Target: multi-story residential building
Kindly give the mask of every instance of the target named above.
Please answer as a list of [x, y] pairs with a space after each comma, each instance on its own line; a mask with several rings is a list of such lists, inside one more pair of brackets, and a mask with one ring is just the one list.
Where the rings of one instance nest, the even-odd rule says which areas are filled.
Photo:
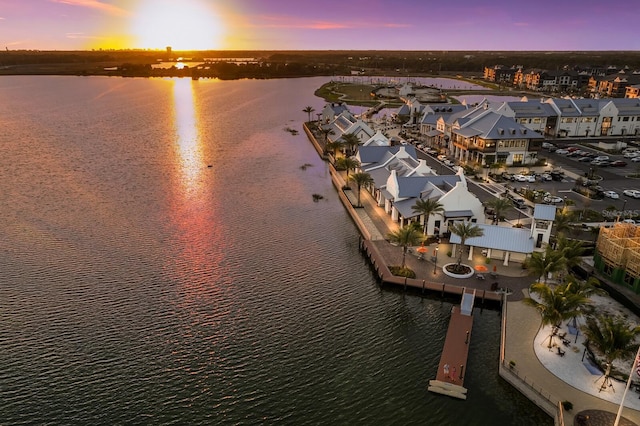
[[635, 84], [637, 85], [626, 86], [625, 98], [640, 98], [640, 84]]
[[555, 130], [558, 113], [552, 106], [547, 103], [538, 101], [533, 101], [523, 98], [521, 101], [507, 102], [497, 105], [490, 105], [497, 113], [513, 118], [516, 122], [542, 135], [555, 135]]
[[444, 138], [448, 143], [449, 152], [459, 161], [477, 163], [481, 165], [486, 165], [498, 162], [509, 165], [528, 164], [534, 164], [537, 160], [537, 155], [540, 150], [544, 136], [518, 123], [512, 118], [498, 113], [489, 108], [487, 101], [478, 107], [452, 115], [446, 120], [442, 116], [438, 121], [438, 127], [444, 129]]
[[508, 68], [502, 65], [496, 65], [493, 67], [484, 67], [484, 79], [488, 81], [504, 84], [512, 85], [514, 81], [514, 76], [518, 70], [518, 69], [514, 67]]
[[640, 74], [631, 74], [620, 73], [597, 78], [592, 77], [589, 82], [589, 89], [593, 97], [603, 97], [616, 98], [625, 97], [627, 87], [640, 84]]

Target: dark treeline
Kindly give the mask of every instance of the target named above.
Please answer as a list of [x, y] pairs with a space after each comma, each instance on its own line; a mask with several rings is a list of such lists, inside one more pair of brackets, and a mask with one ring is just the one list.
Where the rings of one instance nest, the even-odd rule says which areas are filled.
[[[108, 51], [7, 51], [0, 51], [0, 75], [23, 74], [157, 76], [217, 77], [226, 79], [245, 78], [268, 78], [325, 75], [346, 75], [353, 71], [370, 75], [404, 74], [409, 75], [432, 75], [462, 73], [482, 76], [483, 68], [499, 65], [548, 70], [571, 69], [612, 66], [621, 69], [628, 68], [634, 70], [640, 69], [640, 52], [597, 52], [593, 51], [577, 52], [538, 52], [424, 51], [211, 51], [177, 52], [137, 50]], [[254, 58], [254, 63], [211, 62], [200, 68], [168, 69], [156, 69], [151, 66], [161, 61], [171, 61], [179, 58], [195, 62], [204, 62], [206, 58]]]

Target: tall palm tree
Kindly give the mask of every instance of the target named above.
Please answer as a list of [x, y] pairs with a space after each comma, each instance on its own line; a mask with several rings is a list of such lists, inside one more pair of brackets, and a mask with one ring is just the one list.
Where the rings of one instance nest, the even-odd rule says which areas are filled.
[[349, 150], [351, 156], [355, 153], [355, 148], [359, 146], [360, 141], [357, 135], [353, 133], [346, 133], [342, 135], [341, 139], [345, 147], [346, 146]]
[[312, 113], [316, 110], [312, 107], [310, 106], [306, 106], [302, 111], [308, 114], [308, 122], [311, 122], [311, 113]]
[[[583, 295], [566, 292], [565, 286], [559, 285], [553, 288], [544, 283], [537, 283], [533, 284], [530, 288], [530, 292], [538, 295], [541, 301], [528, 297], [523, 299], [524, 303], [537, 309], [541, 315], [541, 327], [548, 325], [555, 326], [563, 321], [579, 315], [581, 307], [590, 302], [589, 299]], [[549, 336], [548, 348], [552, 348], [553, 333], [553, 329]]]
[[494, 219], [493, 224], [498, 224], [500, 221], [500, 219], [505, 212], [514, 207], [512, 201], [507, 198], [500, 198], [496, 197], [489, 200], [485, 203], [487, 207], [493, 209], [494, 213]]
[[445, 209], [443, 205], [434, 199], [418, 199], [412, 207], [412, 211], [422, 214], [424, 217], [423, 233], [426, 237], [428, 223], [430, 216], [443, 213]]
[[390, 232], [386, 235], [390, 242], [400, 245], [403, 249], [403, 254], [401, 268], [404, 268], [405, 266], [406, 253], [409, 246], [417, 245], [421, 238], [421, 233], [415, 229], [415, 227], [410, 224], [395, 231]]
[[613, 361], [630, 357], [634, 355], [638, 345], [635, 340], [640, 333], [640, 326], [631, 327], [627, 325], [623, 318], [602, 315], [595, 318], [591, 317], [587, 319], [586, 325], [582, 328], [584, 334], [588, 340], [588, 346], [592, 346], [602, 353], [605, 358], [606, 366], [604, 377], [603, 386], [607, 383], [607, 379], [611, 376], [611, 368]]
[[534, 252], [528, 260], [527, 263], [528, 268], [537, 275], [538, 282], [542, 276], [545, 284], [547, 282], [548, 274], [559, 271], [564, 268], [565, 264], [562, 252], [554, 249], [551, 245], [547, 245], [544, 252]]
[[358, 172], [360, 173], [355, 173], [348, 177], [349, 181], [353, 181], [357, 186], [357, 207], [361, 207], [361, 187], [370, 184], [374, 182], [372, 177], [368, 173], [362, 172]]
[[349, 179], [349, 171], [354, 170], [360, 167], [360, 163], [357, 159], [350, 157], [341, 157], [337, 159], [335, 164], [337, 168], [346, 170], [347, 180]]
[[458, 256], [457, 266], [459, 267], [462, 261], [462, 256], [465, 248], [465, 244], [467, 239], [476, 237], [480, 237], [484, 235], [483, 230], [472, 222], [464, 221], [454, 222], [454, 224], [448, 227], [450, 232], [457, 235], [461, 238], [460, 249]]

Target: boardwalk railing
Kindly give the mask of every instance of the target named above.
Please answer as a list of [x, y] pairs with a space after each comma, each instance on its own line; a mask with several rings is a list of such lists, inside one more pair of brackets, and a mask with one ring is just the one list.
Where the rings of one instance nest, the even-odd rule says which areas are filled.
[[521, 375], [515, 365], [505, 361], [505, 353], [507, 322], [507, 305], [506, 300], [502, 303], [502, 320], [500, 344], [500, 354], [499, 375], [554, 419], [555, 426], [564, 426], [564, 415], [561, 400], [543, 389], [541, 386], [537, 386], [533, 380], [525, 375]]

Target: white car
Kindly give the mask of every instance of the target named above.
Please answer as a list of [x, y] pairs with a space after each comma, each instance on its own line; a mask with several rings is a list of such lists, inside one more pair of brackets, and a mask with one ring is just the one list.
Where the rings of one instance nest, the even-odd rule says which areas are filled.
[[640, 191], [636, 190], [628, 189], [623, 191], [623, 195], [628, 196], [634, 198], [640, 198]]
[[563, 202], [563, 198], [555, 196], [547, 196], [542, 200], [546, 203], [551, 203], [555, 204]]
[[629, 161], [636, 162], [640, 162], [640, 156], [638, 156], [631, 158], [631, 160]]
[[527, 176], [525, 176], [521, 174], [517, 174], [513, 176], [513, 178], [514, 180], [520, 182], [525, 182], [528, 180]]
[[635, 151], [633, 152], [627, 152], [623, 154], [623, 157], [629, 159], [631, 159], [640, 156], [640, 152]]
[[540, 175], [540, 179], [543, 181], [550, 181], [552, 180], [552, 176], [549, 174], [545, 173]]
[[446, 159], [446, 155], [441, 154], [437, 156], [437, 159], [441, 161], [444, 161]]
[[455, 166], [454, 165], [454, 164], [451, 160], [447, 159], [446, 158], [443, 162], [443, 164], [449, 167]]
[[557, 154], [559, 154], [564, 155], [569, 153], [569, 151], [565, 149], [559, 149], [554, 152]]
[[603, 194], [605, 197], [613, 199], [619, 199], [619, 195], [617, 192], [613, 191], [604, 191]]
[[607, 156], [598, 156], [593, 159], [595, 161], [608, 161], [611, 159]]

